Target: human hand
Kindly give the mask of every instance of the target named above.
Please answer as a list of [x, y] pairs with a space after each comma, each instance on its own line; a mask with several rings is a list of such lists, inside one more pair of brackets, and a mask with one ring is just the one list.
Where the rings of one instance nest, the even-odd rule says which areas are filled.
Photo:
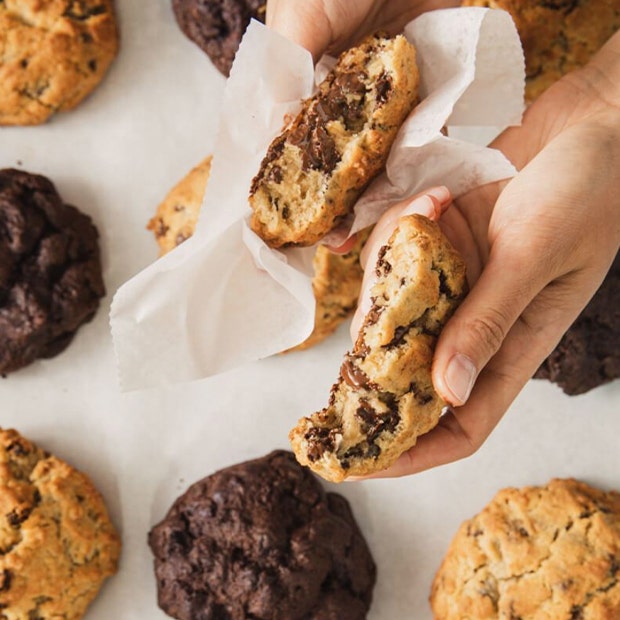
[[350, 46], [365, 36], [380, 29], [395, 35], [411, 20], [425, 11], [433, 9], [459, 6], [459, 0], [354, 0], [306, 0], [302, 3], [298, 0], [268, 0], [267, 5], [266, 25], [309, 50], [316, 62], [324, 52], [336, 54]]
[[[469, 456], [481, 446], [514, 399], [599, 287], [620, 246], [620, 33], [616, 34], [586, 68], [563, 78], [529, 108], [521, 126], [506, 131], [491, 145], [502, 150], [520, 171], [514, 179], [480, 187], [457, 199], [441, 217], [440, 226], [467, 263], [471, 292], [444, 328], [436, 348], [433, 366], [433, 382], [438, 392], [453, 408], [441, 418], [438, 426], [423, 437], [390, 468], [376, 477], [390, 477], [414, 473]], [[378, 252], [397, 222], [402, 205], [387, 212], [371, 236], [362, 260], [373, 266]], [[361, 322], [373, 270], [368, 268], [360, 305], [352, 325], [354, 339]], [[407, 209], [423, 211], [429, 207], [418, 198]]]

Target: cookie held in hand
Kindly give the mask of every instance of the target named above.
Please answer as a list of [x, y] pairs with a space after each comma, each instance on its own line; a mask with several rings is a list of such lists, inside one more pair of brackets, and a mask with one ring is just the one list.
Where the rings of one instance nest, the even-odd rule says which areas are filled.
[[453, 539], [433, 582], [430, 599], [435, 618], [443, 620], [461, 620], [465, 618], [484, 620], [549, 618], [567, 620], [616, 620], [620, 615], [620, 492], [605, 492], [573, 479], [556, 479], [541, 487], [510, 488], [501, 490], [479, 514], [463, 523]]
[[311, 618], [336, 618], [340, 620], [365, 620], [369, 608], [376, 577], [375, 564], [346, 500], [338, 494], [326, 493], [312, 473], [298, 464], [291, 452], [275, 451], [266, 456], [225, 468], [193, 484], [172, 506], [165, 517], [149, 534], [149, 544], [154, 554], [159, 606], [169, 615], [180, 620], [216, 619], [239, 620], [307, 620]]
[[431, 375], [433, 353], [441, 329], [465, 295], [467, 288], [464, 262], [445, 237], [436, 223], [420, 215], [401, 217], [397, 228], [380, 252], [376, 268], [377, 280], [371, 290], [372, 307], [365, 317], [353, 350], [345, 356], [337, 382], [332, 388], [328, 406], [309, 417], [302, 418], [289, 435], [297, 460], [328, 480], [338, 482], [351, 475], [367, 475], [386, 469], [404, 452], [414, 445], [418, 437], [432, 429], [437, 423], [445, 403], [434, 390]]
[[375, 35], [342, 54], [336, 65], [320, 85], [316, 94], [305, 101], [300, 112], [271, 144], [250, 189], [251, 227], [272, 248], [291, 245], [309, 246], [317, 242], [351, 212], [356, 201], [371, 180], [383, 169], [396, 134], [416, 102], [419, 77], [414, 47], [401, 35], [391, 38]]

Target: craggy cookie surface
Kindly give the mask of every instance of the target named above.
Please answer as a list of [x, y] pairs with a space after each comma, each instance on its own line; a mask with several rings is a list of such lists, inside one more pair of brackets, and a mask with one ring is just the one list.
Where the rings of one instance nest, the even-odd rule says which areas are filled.
[[620, 26], [620, 4], [616, 0], [465, 0], [463, 6], [480, 6], [506, 10], [512, 15], [523, 45], [526, 65], [526, 99], [532, 101], [551, 85], [565, 74], [586, 64], [590, 59]]
[[153, 528], [149, 536], [149, 543], [154, 554], [159, 604], [167, 614], [181, 620], [205, 620], [210, 619], [253, 620], [364, 620], [370, 605], [376, 572], [372, 557], [345, 499], [339, 495], [325, 492], [312, 473], [298, 465], [292, 453], [275, 450], [267, 456], [228, 467], [194, 484], [175, 502], [162, 522]]
[[208, 156], [197, 165], [170, 190], [158, 208], [155, 216], [149, 221], [147, 228], [153, 232], [160, 249], [160, 255], [165, 254], [193, 235], [197, 222], [204, 194], [210, 173], [212, 156]]
[[310, 417], [301, 419], [289, 435], [298, 460], [326, 479], [338, 482], [350, 475], [365, 475], [385, 469], [416, 442], [417, 437], [436, 426], [445, 403], [434, 390], [431, 378], [431, 367], [434, 348], [441, 329], [461, 301], [467, 288], [463, 261], [441, 232], [437, 224], [418, 214], [400, 218], [398, 227], [380, 253], [376, 268], [377, 280], [371, 291], [372, 306], [365, 318], [353, 350], [345, 357], [337, 383], [333, 386], [328, 406]]
[[0, 430], [0, 617], [9, 620], [55, 620], [59, 619], [76, 620], [82, 617], [91, 601], [95, 598], [104, 580], [116, 572], [120, 548], [120, 539], [109, 519], [103, 500], [88, 478], [61, 460], [48, 454], [12, 430]]
[[414, 47], [402, 36], [391, 38], [376, 36], [343, 53], [334, 68], [320, 85], [316, 94], [304, 102], [300, 112], [271, 144], [250, 189], [250, 204], [253, 210], [249, 226], [272, 247], [291, 245], [313, 245], [338, 224], [340, 219], [351, 212], [355, 202], [370, 181], [383, 169], [396, 133], [417, 100], [418, 73]]
[[511, 488], [500, 491], [481, 513], [461, 525], [434, 580], [431, 596], [431, 603], [436, 620], [615, 620], [620, 616], [620, 493], [604, 492], [579, 481], [557, 479], [542, 487]]
[[0, 125], [31, 125], [43, 123], [57, 111], [70, 110], [80, 103], [100, 82], [118, 51], [118, 36], [112, 0], [3, 0], [0, 4]]
[[266, 10], [266, 0], [172, 0], [172, 5], [178, 25], [186, 36], [203, 50], [222, 74], [228, 76], [243, 35], [252, 18], [264, 23]]
[[[352, 314], [357, 304], [363, 276], [363, 272], [359, 260], [361, 250], [368, 237], [370, 229], [358, 232], [356, 245], [346, 254], [335, 254], [322, 245], [317, 246], [313, 261], [314, 275], [312, 285], [316, 302], [314, 330], [307, 339], [289, 351], [306, 349], [317, 344], [333, 333], [344, 320]], [[172, 188], [158, 208], [156, 214], [149, 222], [147, 228], [153, 232], [160, 248], [160, 255], [165, 254], [187, 239], [194, 233], [210, 172], [211, 155], [193, 169], [176, 185]]]
[[45, 177], [12, 169], [0, 170], [0, 373], [9, 373], [29, 364], [38, 358], [48, 358], [58, 354], [68, 346], [79, 327], [93, 317], [105, 292], [101, 271], [97, 231], [90, 218], [73, 207], [64, 203], [51, 182]]
[[620, 254], [618, 254], [600, 288], [562, 338], [554, 350], [547, 358], [535, 374], [535, 378], [547, 379], [559, 385], [566, 394], [571, 395], [581, 394], [620, 377]]

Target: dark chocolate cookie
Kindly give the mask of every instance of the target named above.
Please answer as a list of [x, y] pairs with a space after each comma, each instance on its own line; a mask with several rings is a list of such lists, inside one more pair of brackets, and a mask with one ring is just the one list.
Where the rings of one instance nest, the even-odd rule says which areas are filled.
[[210, 58], [219, 71], [228, 77], [236, 53], [243, 35], [252, 18], [265, 22], [266, 0], [172, 0], [172, 7], [179, 26], [186, 36], [200, 47]]
[[159, 606], [172, 617], [184, 620], [330, 620], [361, 620], [367, 616], [376, 576], [376, 568], [369, 550], [345, 499], [339, 495], [325, 492], [310, 471], [300, 466], [290, 452], [274, 451], [267, 456], [223, 469], [195, 483], [175, 502], [162, 522], [153, 528], [149, 535], [149, 544], [154, 554]]
[[546, 379], [555, 383], [568, 395], [576, 395], [581, 394], [620, 377], [620, 254], [618, 254], [603, 283], [594, 296], [535, 374], [535, 378]]
[[2, 169], [0, 173], [0, 373], [5, 374], [26, 366], [38, 358], [48, 358], [56, 355], [67, 347], [79, 327], [93, 317], [105, 292], [99, 254], [98, 233], [90, 218], [74, 207], [63, 203], [53, 184], [46, 177], [12, 169]]

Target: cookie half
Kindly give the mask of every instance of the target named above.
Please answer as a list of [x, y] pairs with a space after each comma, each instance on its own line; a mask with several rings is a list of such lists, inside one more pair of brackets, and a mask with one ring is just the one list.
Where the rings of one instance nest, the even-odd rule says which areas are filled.
[[515, 23], [523, 46], [526, 68], [526, 100], [531, 102], [555, 82], [567, 73], [585, 65], [620, 26], [620, 6], [616, 0], [464, 0], [463, 6], [479, 6], [505, 10], [511, 14]]
[[302, 418], [289, 435], [297, 460], [326, 479], [337, 483], [350, 475], [367, 475], [387, 468], [423, 434], [435, 426], [446, 404], [434, 390], [431, 377], [432, 358], [439, 333], [466, 293], [467, 287], [463, 260], [446, 239], [436, 223], [419, 214], [400, 218], [398, 227], [380, 252], [376, 268], [377, 280], [371, 291], [372, 307], [365, 317], [353, 350], [345, 356], [338, 379], [332, 388], [328, 406], [309, 417]]
[[325, 492], [314, 476], [298, 464], [291, 452], [275, 451], [266, 456], [225, 468], [193, 484], [172, 506], [165, 517], [149, 534], [149, 544], [154, 554], [159, 606], [169, 615], [180, 620], [222, 619], [233, 620], [306, 620], [310, 618], [337, 618], [341, 620], [364, 620], [370, 607], [376, 572], [374, 561], [346, 500], [340, 495]]
[[0, 375], [12, 372], [25, 366], [40, 358], [50, 358], [62, 352], [69, 344], [80, 327], [93, 318], [105, 293], [100, 258], [97, 230], [90, 218], [76, 208], [64, 203], [51, 181], [43, 176], [12, 169], [2, 169], [0, 173]]
[[121, 547], [119, 536], [111, 522], [102, 498], [87, 476], [56, 457], [45, 452], [13, 430], [0, 430], [0, 592], [0, 616], [13, 620], [64, 618], [74, 620], [82, 618], [88, 606], [97, 595], [105, 579], [115, 574]]
[[521, 619], [596, 620], [616, 620], [620, 615], [620, 493], [603, 491], [576, 480], [556, 479], [541, 487], [510, 488], [500, 491], [479, 514], [463, 523], [453, 539], [433, 582], [430, 599], [435, 620], [461, 620], [468, 618], [479, 620]]
[[70, 110], [79, 104], [101, 81], [118, 52], [119, 40], [113, 0], [4, 0], [0, 5], [0, 125], [34, 125], [43, 123], [58, 111]]
[[356, 201], [371, 180], [383, 169], [396, 133], [416, 102], [419, 77], [414, 47], [401, 35], [391, 39], [376, 34], [342, 54], [334, 68], [320, 85], [316, 94], [304, 103], [301, 111], [271, 144], [250, 189], [251, 228], [272, 247], [291, 245], [309, 246], [314, 244], [337, 225], [340, 219], [351, 212]]

